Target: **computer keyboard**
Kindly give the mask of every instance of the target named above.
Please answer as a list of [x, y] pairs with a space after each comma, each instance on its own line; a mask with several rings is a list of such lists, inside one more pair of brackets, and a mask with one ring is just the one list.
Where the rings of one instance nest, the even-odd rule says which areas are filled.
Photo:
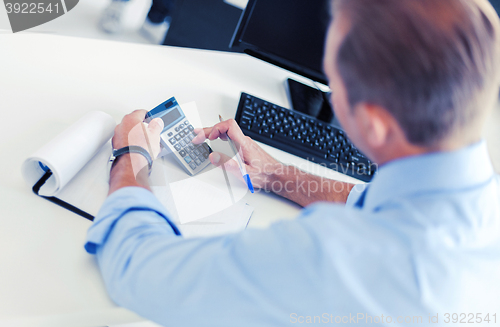
[[337, 171], [367, 182], [371, 180], [376, 172], [376, 165], [358, 151], [348, 139], [344, 131], [307, 115], [281, 107], [246, 93], [242, 92], [235, 119], [241, 128], [244, 134], [257, 141], [261, 142]]

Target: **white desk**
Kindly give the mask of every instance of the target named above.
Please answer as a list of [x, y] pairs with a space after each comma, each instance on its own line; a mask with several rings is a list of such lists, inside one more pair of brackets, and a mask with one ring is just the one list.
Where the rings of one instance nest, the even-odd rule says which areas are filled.
[[[150, 109], [171, 96], [176, 96], [180, 103], [196, 101], [203, 124], [207, 126], [217, 123], [219, 113], [224, 117], [234, 117], [241, 91], [245, 91], [283, 106], [288, 106], [284, 85], [285, 78], [295, 75], [245, 55], [220, 53], [155, 46], [138, 45], [36, 34], [6, 34], [0, 34], [0, 106], [2, 115], [0, 132], [0, 235], [0, 326], [32, 325], [41, 326], [95, 326], [140, 320], [135, 314], [115, 306], [108, 297], [93, 257], [84, 252], [83, 243], [90, 222], [34, 195], [21, 177], [20, 168], [24, 159], [86, 113], [93, 110], [100, 110], [110, 113], [118, 122], [126, 114], [137, 108]], [[263, 194], [248, 194], [245, 200], [256, 208], [249, 226], [260, 227], [265, 226], [278, 219], [295, 217], [299, 207], [273, 195]], [[278, 159], [330, 177], [348, 180], [352, 179], [272, 148], [265, 147]]]
[[[0, 123], [0, 265], [0, 326], [98, 326], [141, 320], [135, 314], [115, 306], [108, 297], [93, 257], [84, 252], [83, 243], [90, 222], [32, 194], [30, 189], [22, 180], [20, 168], [24, 159], [86, 113], [93, 110], [102, 110], [109, 113], [118, 121], [126, 114], [137, 108], [150, 109], [171, 96], [176, 96], [180, 103], [196, 101], [203, 124], [207, 126], [217, 123], [219, 113], [224, 117], [234, 117], [241, 90], [283, 106], [289, 106], [283, 84], [287, 77], [301, 78], [288, 72], [245, 55], [119, 43], [35, 34], [7, 34], [0, 34], [0, 105], [2, 116]], [[279, 219], [295, 217], [299, 207], [275, 196], [262, 193], [247, 195], [245, 200], [256, 208], [249, 226], [263, 227]], [[353, 179], [272, 148], [263, 146], [276, 158], [324, 176], [349, 181]], [[499, 114], [497, 109], [488, 135], [497, 143]]]

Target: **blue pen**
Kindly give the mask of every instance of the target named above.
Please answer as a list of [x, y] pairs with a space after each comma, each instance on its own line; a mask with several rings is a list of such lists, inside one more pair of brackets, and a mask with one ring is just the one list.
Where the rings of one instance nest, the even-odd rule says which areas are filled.
[[[240, 171], [251, 193], [254, 193], [254, 189], [250, 178], [240, 157], [239, 153], [236, 148], [233, 142], [229, 137], [226, 133], [226, 135], [231, 148], [235, 152]], [[219, 119], [221, 123], [223, 120], [221, 116], [219, 114]]]

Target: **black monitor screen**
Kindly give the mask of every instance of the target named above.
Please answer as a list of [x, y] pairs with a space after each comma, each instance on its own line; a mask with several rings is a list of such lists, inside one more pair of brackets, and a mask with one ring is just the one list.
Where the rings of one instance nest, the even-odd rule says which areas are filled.
[[327, 79], [323, 72], [322, 59], [326, 34], [329, 22], [329, 6], [330, 0], [250, 0], [241, 19], [232, 41], [231, 47], [241, 48], [244, 52], [315, 80], [325, 83]]

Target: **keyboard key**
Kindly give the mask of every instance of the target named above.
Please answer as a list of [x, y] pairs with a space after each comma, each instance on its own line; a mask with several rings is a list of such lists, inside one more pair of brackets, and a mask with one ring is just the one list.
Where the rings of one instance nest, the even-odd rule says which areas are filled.
[[195, 163], [193, 162], [192, 162], [188, 165], [192, 168], [191, 169], [195, 170], [197, 167]]
[[174, 147], [177, 151], [180, 151], [182, 147], [181, 146], [179, 143], [177, 144], [175, 144]]
[[175, 138], [171, 138], [170, 140], [169, 138], [169, 141], [172, 145], [176, 143], [176, 139]]
[[356, 155], [351, 155], [351, 161], [355, 162], [356, 163], [360, 163], [362, 160], [362, 158]]
[[185, 137], [185, 133], [182, 131], [180, 131], [179, 134], [181, 138]]
[[358, 151], [357, 152], [356, 150], [354, 155], [358, 156], [360, 159], [365, 159], [366, 161], [367, 157], [363, 155], [363, 154]]
[[184, 140], [180, 140], [179, 143], [182, 147], [185, 147], [186, 146], [186, 142]]
[[187, 127], [185, 129], [184, 127], [183, 133], [184, 131], [185, 135], [189, 135], [190, 131]]
[[184, 157], [184, 160], [187, 161], [185, 162], [189, 164], [192, 160], [190, 156], [188, 155]]
[[195, 130], [194, 129], [192, 125], [189, 125], [187, 128], [191, 131]]
[[339, 158], [335, 157], [330, 157], [332, 162], [337, 163], [339, 163]]
[[201, 154], [199, 150], [195, 149], [193, 152], [198, 156]]
[[248, 118], [250, 117], [243, 116], [240, 122], [241, 125], [247, 125], [251, 124], [252, 120], [253, 119]]
[[170, 131], [167, 135], [169, 136], [167, 137], [172, 137], [173, 135], [172, 131], [171, 133]]
[[201, 163], [200, 159], [196, 158], [195, 161], [195, 162], [197, 166], [201, 165]]
[[175, 127], [175, 132], [179, 132], [179, 127]]
[[185, 157], [187, 154], [185, 150], [181, 150], [180, 152], [179, 150], [179, 154], [183, 157]]
[[182, 138], [177, 134], [176, 136], [175, 134], [175, 139], [178, 141]]

